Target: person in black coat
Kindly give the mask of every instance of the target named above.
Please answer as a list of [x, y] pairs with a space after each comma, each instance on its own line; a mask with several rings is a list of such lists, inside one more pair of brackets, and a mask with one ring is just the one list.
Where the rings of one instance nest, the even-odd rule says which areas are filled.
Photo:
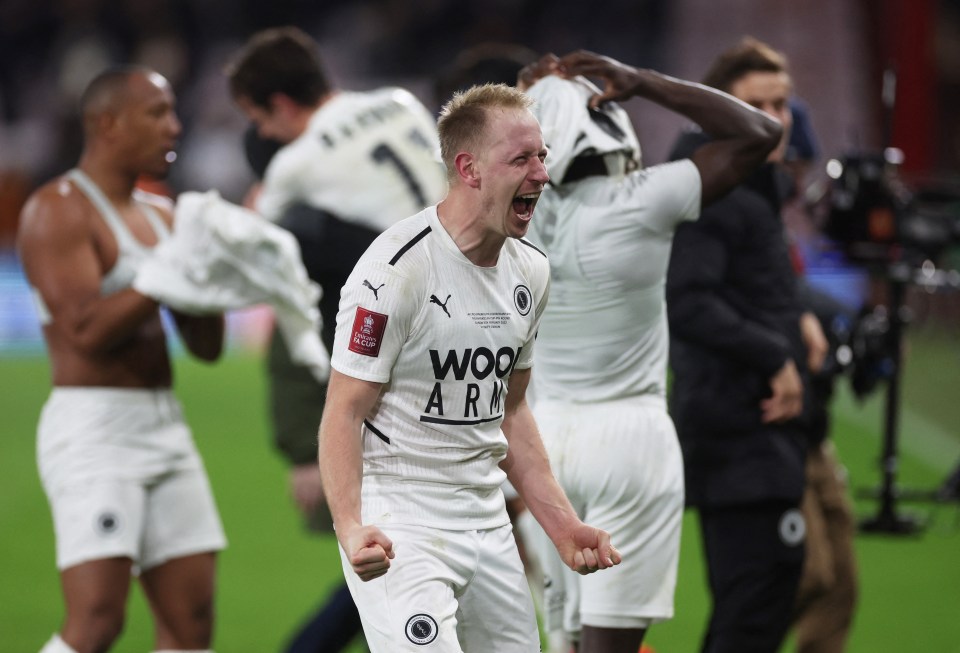
[[[783, 55], [749, 37], [717, 58], [704, 81], [778, 118], [784, 124], [784, 139], [762, 168], [723, 198], [706, 208], [698, 221], [680, 226], [675, 235], [666, 288], [674, 380], [669, 404], [684, 454], [687, 501], [699, 514], [713, 607], [702, 649], [705, 653], [776, 653], [789, 627], [804, 558], [805, 523], [800, 508], [810, 425], [803, 399], [808, 369], [821, 365], [827, 344], [816, 318], [803, 309], [780, 214], [781, 202], [790, 185], [781, 165], [790, 129], [789, 96], [792, 88]], [[671, 158], [686, 157], [709, 139], [701, 133], [686, 133], [679, 140]]]

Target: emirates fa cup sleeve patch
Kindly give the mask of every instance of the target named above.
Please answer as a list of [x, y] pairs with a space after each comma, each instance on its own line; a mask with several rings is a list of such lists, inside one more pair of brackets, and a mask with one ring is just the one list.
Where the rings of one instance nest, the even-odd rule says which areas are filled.
[[438, 634], [438, 626], [436, 620], [428, 614], [417, 614], [408, 619], [405, 629], [406, 637], [413, 643], [420, 646], [429, 644], [435, 640]]
[[348, 349], [355, 353], [376, 358], [379, 353], [388, 317], [387, 315], [374, 312], [358, 306], [356, 313]]

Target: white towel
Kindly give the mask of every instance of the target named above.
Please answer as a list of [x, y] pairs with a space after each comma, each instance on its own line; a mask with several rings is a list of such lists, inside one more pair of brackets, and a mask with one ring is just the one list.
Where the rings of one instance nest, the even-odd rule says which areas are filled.
[[223, 200], [215, 190], [204, 193], [186, 192], [178, 197], [175, 209], [175, 227], [171, 237], [160, 243], [143, 263], [133, 283], [135, 289], [178, 311], [191, 314], [210, 314], [262, 304], [270, 304], [274, 310], [278, 326], [295, 362], [309, 367], [317, 380], [326, 381], [330, 371], [330, 357], [319, 337], [321, 320], [317, 305], [321, 291], [319, 286], [310, 280], [303, 265], [298, 244], [290, 233], [260, 217], [257, 213]]

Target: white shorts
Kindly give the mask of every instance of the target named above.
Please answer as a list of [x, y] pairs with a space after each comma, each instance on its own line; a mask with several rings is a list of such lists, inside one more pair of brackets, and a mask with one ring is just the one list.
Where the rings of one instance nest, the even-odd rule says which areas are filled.
[[683, 461], [675, 430], [662, 398], [636, 397], [590, 405], [540, 400], [534, 410], [554, 472], [581, 519], [588, 524], [607, 531], [624, 560], [620, 565], [583, 577], [562, 564], [552, 544], [543, 536], [539, 551], [545, 575], [545, 619], [548, 629], [578, 633], [582, 625], [610, 628], [643, 628], [672, 617], [684, 504]]
[[117, 556], [130, 557], [141, 571], [175, 558], [225, 548], [226, 540], [205, 471], [188, 427], [182, 420], [180, 406], [170, 391], [102, 388], [55, 388], [43, 409], [38, 430], [37, 453], [41, 479], [52, 509], [57, 545], [57, 567], [62, 570], [83, 562]]
[[452, 531], [409, 525], [392, 524], [381, 528], [394, 544], [395, 557], [386, 575], [368, 582], [360, 581], [341, 548], [341, 558], [347, 583], [358, 608], [370, 653], [431, 650], [446, 653], [493, 651], [500, 653], [540, 653], [540, 643], [537, 622], [530, 592], [510, 525], [479, 531]]

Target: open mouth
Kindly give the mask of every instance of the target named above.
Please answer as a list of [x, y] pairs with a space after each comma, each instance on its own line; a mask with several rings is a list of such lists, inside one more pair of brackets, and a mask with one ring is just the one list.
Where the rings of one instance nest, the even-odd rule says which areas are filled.
[[515, 197], [512, 204], [512, 208], [518, 217], [523, 220], [529, 220], [532, 215], [534, 207], [539, 197], [539, 193], [530, 193]]

